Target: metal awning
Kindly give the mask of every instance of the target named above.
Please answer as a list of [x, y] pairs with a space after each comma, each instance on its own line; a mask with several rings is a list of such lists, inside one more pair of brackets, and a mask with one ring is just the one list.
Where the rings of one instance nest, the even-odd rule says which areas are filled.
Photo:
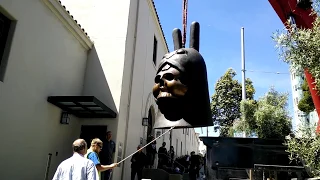
[[77, 117], [82, 118], [116, 118], [117, 114], [94, 96], [48, 96], [47, 101], [62, 109], [62, 110], [67, 112]]

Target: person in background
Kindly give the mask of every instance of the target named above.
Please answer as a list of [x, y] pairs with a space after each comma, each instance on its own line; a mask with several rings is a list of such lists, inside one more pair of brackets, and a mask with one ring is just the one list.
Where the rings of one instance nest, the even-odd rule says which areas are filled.
[[172, 165], [174, 161], [174, 157], [175, 153], [174, 148], [173, 146], [170, 146], [170, 149], [168, 153], [170, 158], [170, 162], [171, 164], [169, 165]]
[[[147, 146], [146, 149], [147, 156], [148, 160], [147, 168], [153, 168], [154, 164], [155, 156], [157, 152], [156, 147], [156, 141], [154, 141], [154, 142]], [[155, 139], [153, 136], [150, 136], [148, 139], [147, 143], [151, 143], [150, 142]]]
[[141, 180], [142, 178], [142, 172], [143, 168], [147, 165], [147, 156], [141, 151], [143, 150], [138, 150], [143, 146], [139, 145], [137, 148], [138, 152], [133, 155], [131, 159], [132, 164], [131, 165], [131, 180], [134, 180], [136, 175], [138, 176], [138, 180]]
[[96, 167], [99, 173], [99, 179], [101, 180], [101, 172], [109, 170], [114, 168], [119, 164], [115, 163], [108, 165], [101, 165], [100, 160], [98, 155], [102, 149], [103, 145], [103, 142], [98, 138], [96, 138], [92, 140], [91, 144], [90, 149], [88, 149], [86, 156], [88, 159], [92, 160]]
[[99, 180], [98, 172], [93, 162], [85, 158], [84, 157], [87, 151], [87, 145], [84, 139], [78, 139], [73, 142], [72, 146], [73, 152], [73, 156], [63, 161], [58, 167], [54, 175], [53, 180]]
[[197, 178], [198, 173], [199, 171], [200, 161], [198, 156], [194, 154], [196, 153], [193, 151], [192, 150], [190, 160], [189, 175], [189, 179], [192, 180], [196, 180]]
[[168, 162], [167, 158], [168, 160], [167, 156], [168, 152], [167, 154], [166, 144], [167, 143], [163, 142], [161, 147], [159, 148], [158, 153], [158, 168], [161, 169], [162, 169], [165, 164], [166, 166]]
[[[106, 134], [106, 140], [107, 140], [104, 144], [104, 148], [101, 153], [102, 157], [101, 158], [101, 162], [108, 165], [113, 163], [114, 159], [114, 155], [116, 146], [115, 142], [112, 139], [112, 132], [110, 131], [109, 130]], [[102, 176], [103, 180], [109, 180], [111, 177], [112, 169], [105, 171], [102, 174]]]
[[190, 160], [190, 156], [188, 153], [186, 156], [186, 165], [185, 163], [186, 168], [186, 172], [189, 172]]

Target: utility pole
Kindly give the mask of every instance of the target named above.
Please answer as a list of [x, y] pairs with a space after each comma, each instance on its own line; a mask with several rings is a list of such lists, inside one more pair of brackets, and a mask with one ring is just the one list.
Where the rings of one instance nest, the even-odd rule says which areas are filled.
[[245, 80], [245, 54], [244, 39], [244, 27], [242, 27], [241, 30], [241, 58], [242, 62], [241, 60], [242, 64], [241, 62], [242, 66], [242, 100], [245, 100], [246, 99], [246, 95]]
[[[242, 73], [242, 100], [246, 100], [246, 91], [245, 74], [245, 53], [244, 36], [244, 27], [242, 27], [241, 30], [241, 57]], [[243, 134], [244, 132], [244, 137], [246, 137], [246, 135], [244, 131]], [[244, 118], [245, 118], [244, 114], [243, 117]]]

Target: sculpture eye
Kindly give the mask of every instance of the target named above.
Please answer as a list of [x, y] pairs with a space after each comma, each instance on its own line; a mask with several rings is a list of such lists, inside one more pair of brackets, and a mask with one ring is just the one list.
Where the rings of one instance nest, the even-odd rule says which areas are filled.
[[170, 81], [174, 79], [174, 75], [171, 73], [167, 73], [163, 75], [164, 76], [158, 75], [156, 76], [154, 81], [155, 81], [156, 84], [161, 83], [159, 82], [164, 81], [161, 79], [164, 79]]
[[166, 73], [166, 75], [165, 73], [163, 78], [170, 81], [174, 79], [174, 75], [171, 73]]

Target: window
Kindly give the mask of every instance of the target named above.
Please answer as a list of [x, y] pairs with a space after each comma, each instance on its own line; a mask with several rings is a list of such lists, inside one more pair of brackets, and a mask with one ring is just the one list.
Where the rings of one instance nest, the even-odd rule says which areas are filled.
[[182, 142], [181, 140], [181, 145], [180, 156], [184, 155], [183, 154], [182, 149]]
[[14, 24], [12, 20], [11, 20], [6, 16], [0, 12], [0, 81], [3, 81], [5, 70], [7, 63], [9, 49], [11, 44], [12, 37], [12, 28]]
[[157, 57], [157, 40], [155, 36], [154, 35], [153, 49], [153, 61], [154, 65], [156, 65]]

